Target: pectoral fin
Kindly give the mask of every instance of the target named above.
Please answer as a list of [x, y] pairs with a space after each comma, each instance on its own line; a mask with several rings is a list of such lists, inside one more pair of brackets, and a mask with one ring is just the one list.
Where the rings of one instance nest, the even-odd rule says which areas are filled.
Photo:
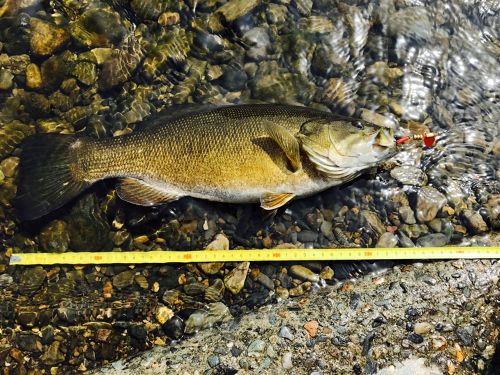
[[266, 130], [268, 134], [280, 147], [284, 152], [288, 159], [294, 171], [296, 171], [302, 168], [300, 157], [300, 145], [298, 141], [293, 134], [292, 134], [285, 128], [281, 126], [265, 120], [264, 125]]
[[179, 199], [181, 197], [176, 194], [163, 191], [139, 179], [127, 178], [123, 178], [116, 187], [116, 192], [121, 199], [130, 203], [143, 206], [152, 206], [169, 202]]
[[295, 193], [265, 193], [260, 197], [261, 207], [266, 210], [274, 210], [282, 206], [288, 202], [295, 197]]

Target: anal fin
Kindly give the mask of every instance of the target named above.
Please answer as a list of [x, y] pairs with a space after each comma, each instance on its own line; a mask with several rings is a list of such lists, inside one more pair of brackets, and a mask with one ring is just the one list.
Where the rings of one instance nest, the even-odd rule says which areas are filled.
[[143, 206], [152, 206], [166, 203], [177, 200], [181, 197], [174, 193], [166, 192], [155, 187], [141, 180], [132, 178], [125, 178], [120, 180], [120, 181], [116, 188], [116, 192], [121, 199], [130, 203]]
[[260, 199], [261, 207], [266, 210], [274, 210], [284, 205], [296, 196], [294, 193], [269, 193], [264, 193]]

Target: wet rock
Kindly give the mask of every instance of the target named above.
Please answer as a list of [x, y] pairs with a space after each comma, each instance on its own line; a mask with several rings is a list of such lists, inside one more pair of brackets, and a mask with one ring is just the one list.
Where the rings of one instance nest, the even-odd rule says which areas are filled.
[[70, 248], [75, 251], [97, 251], [102, 249], [111, 244], [109, 236], [110, 226], [99, 206], [96, 198], [91, 192], [79, 198], [77, 202], [73, 207], [70, 214], [67, 219], [68, 229], [70, 236]]
[[335, 26], [329, 18], [324, 16], [311, 16], [307, 17], [299, 19], [299, 28], [307, 33], [311, 33], [325, 34], [333, 32], [335, 30]]
[[236, 20], [238, 18], [243, 16], [249, 12], [261, 2], [258, 0], [230, 0], [225, 4], [218, 8], [214, 13], [219, 14], [228, 22]]
[[[208, 244], [205, 250], [229, 250], [229, 245], [230, 247], [229, 241], [224, 234], [218, 234], [212, 242]], [[203, 272], [209, 275], [213, 275], [219, 272], [222, 267], [224, 266], [224, 262], [209, 262], [205, 263], [199, 263], [198, 266]]]
[[492, 225], [493, 229], [500, 229], [500, 194], [493, 194], [489, 196], [486, 206], [488, 213], [489, 219]]
[[17, 322], [23, 326], [24, 327], [28, 328], [36, 326], [37, 323], [38, 325], [38, 315], [36, 312], [32, 311], [27, 311], [25, 312], [20, 312], [17, 317]]
[[10, 89], [13, 83], [13, 80], [14, 76], [9, 70], [5, 69], [0, 69], [0, 90], [6, 90]]
[[38, 352], [42, 351], [42, 345], [37, 335], [29, 333], [21, 333], [16, 335], [13, 341], [15, 342], [18, 347], [22, 350], [29, 352]]
[[361, 213], [362, 216], [366, 221], [371, 229], [375, 231], [379, 236], [380, 236], [387, 231], [384, 225], [376, 213], [371, 211], [366, 210], [362, 210]]
[[280, 286], [279, 286], [275, 288], [276, 296], [279, 299], [283, 300], [288, 299], [289, 295], [289, 293], [288, 289], [284, 288]]
[[393, 233], [387, 232], [380, 236], [377, 242], [376, 247], [383, 248], [397, 247], [398, 241], [398, 239]]
[[319, 234], [316, 232], [315, 232], [308, 230], [304, 230], [300, 232], [299, 232], [297, 236], [298, 241], [303, 242], [301, 243], [315, 242], [318, 240]]
[[52, 89], [57, 89], [61, 83], [66, 79], [72, 65], [71, 60], [73, 56], [70, 52], [64, 52], [61, 54], [52, 56], [46, 60], [42, 63], [40, 69], [43, 82], [43, 86]]
[[247, 77], [245, 71], [236, 67], [231, 66], [227, 66], [224, 71], [220, 79], [221, 85], [225, 88], [230, 91], [239, 91], [245, 88]]
[[313, 5], [313, 0], [293, 0], [293, 2], [298, 11], [301, 15], [306, 16], [310, 15]]
[[265, 287], [269, 290], [274, 290], [275, 288], [273, 281], [265, 274], [261, 272], [253, 279], [257, 282]]
[[332, 280], [334, 276], [334, 270], [329, 266], [325, 266], [321, 271], [319, 276], [320, 276], [321, 279], [326, 280]]
[[163, 12], [158, 18], [158, 24], [162, 25], [163, 26], [169, 26], [177, 24], [180, 22], [180, 17], [179, 13], [175, 12]]
[[19, 121], [13, 121], [4, 124], [0, 129], [0, 158], [4, 158], [9, 156], [12, 152], [22, 141], [25, 137], [33, 133], [35, 131], [31, 127]]
[[37, 89], [41, 88], [43, 84], [41, 72], [39, 67], [35, 64], [32, 63], [27, 66], [26, 71], [26, 86], [31, 89]]
[[263, 59], [267, 56], [270, 43], [269, 35], [266, 29], [259, 27], [257, 27], [250, 30], [243, 35], [243, 42], [251, 47], [247, 50], [246, 54], [250, 59], [255, 61], [259, 61]]
[[445, 196], [434, 188], [430, 186], [425, 186], [420, 189], [417, 196], [416, 215], [417, 219], [421, 222], [426, 222], [431, 220], [435, 218], [438, 211], [444, 206], [447, 201]]
[[72, 71], [72, 75], [79, 81], [84, 84], [89, 86], [95, 83], [97, 79], [97, 70], [96, 65], [90, 62], [83, 61], [75, 64], [75, 65]]
[[82, 14], [77, 20], [70, 23], [69, 30], [73, 39], [82, 45], [88, 48], [103, 47], [109, 47], [113, 45], [118, 45], [122, 40], [126, 34], [126, 30], [121, 23], [120, 15], [116, 12], [102, 9], [89, 9]]
[[416, 344], [421, 344], [424, 340], [422, 336], [418, 334], [414, 333], [413, 333], [408, 336], [408, 340]]
[[370, 123], [378, 125], [378, 126], [387, 128], [396, 129], [398, 125], [396, 121], [388, 117], [372, 111], [367, 109], [362, 109], [361, 114], [361, 118], [366, 121]]
[[204, 299], [207, 301], [212, 302], [216, 302], [220, 301], [224, 297], [225, 287], [224, 283], [221, 279], [217, 279], [205, 290]]
[[250, 262], [241, 262], [227, 275], [225, 276], [224, 281], [226, 288], [234, 294], [237, 294], [243, 289], [245, 281], [249, 268]]
[[306, 292], [310, 290], [312, 286], [311, 283], [312, 282], [307, 281], [301, 284], [296, 287], [292, 288], [289, 290], [289, 294], [291, 297], [295, 297], [303, 295]]
[[14, 283], [12, 282], [14, 281], [12, 276], [8, 274], [0, 274], [0, 288], [3, 288], [1, 289], [7, 288], [10, 284]]
[[207, 305], [208, 310], [202, 310], [195, 312], [191, 314], [186, 322], [185, 333], [189, 334], [197, 332], [201, 329], [205, 329], [211, 327], [215, 324], [224, 322], [230, 320], [232, 317], [227, 306], [220, 302], [216, 302]]
[[403, 206], [398, 209], [398, 211], [400, 216], [403, 221], [404, 222], [411, 225], [416, 223], [416, 219], [413, 210], [408, 206]]
[[31, 268], [26, 268], [21, 275], [19, 282], [19, 291], [24, 295], [30, 295], [38, 290], [45, 280], [47, 276], [47, 273], [42, 266], [38, 266]]
[[62, 28], [36, 18], [30, 18], [31, 38], [31, 51], [37, 55], [46, 56], [52, 55], [69, 41], [69, 33]]
[[442, 247], [448, 244], [449, 240], [449, 237], [444, 234], [440, 233], [432, 233], [419, 238], [418, 238], [417, 242], [417, 246], [422, 247]]
[[287, 15], [288, 11], [286, 7], [286, 6], [279, 4], [275, 4], [271, 3], [271, 5], [270, 3], [266, 12], [266, 17], [269, 24], [281, 24], [285, 22], [287, 18]]
[[301, 265], [294, 265], [290, 267], [290, 272], [295, 276], [301, 279], [312, 282], [318, 282], [319, 280], [319, 275], [315, 273], [309, 269]]
[[50, 325], [47, 325], [41, 329], [41, 340], [42, 344], [46, 345], [52, 343], [55, 333], [54, 327]]
[[480, 213], [472, 211], [473, 210], [464, 210], [462, 214], [466, 222], [467, 226], [471, 229], [473, 233], [480, 233], [487, 232], [488, 230], [488, 226], [485, 222]]
[[66, 222], [61, 220], [55, 220], [46, 225], [42, 230], [39, 235], [39, 240], [40, 246], [43, 251], [49, 252], [62, 253], [68, 251], [69, 248], [70, 238], [68, 230], [68, 226]]
[[113, 286], [119, 289], [123, 289], [132, 285], [134, 281], [135, 270], [127, 270], [122, 272], [121, 272], [114, 276], [113, 279]]
[[0, 165], [0, 169], [5, 177], [14, 177], [17, 171], [19, 162], [19, 158], [14, 156], [1, 160]]
[[404, 185], [408, 185], [423, 186], [427, 184], [428, 179], [426, 174], [420, 169], [416, 167], [412, 166], [400, 166], [392, 169], [390, 173], [392, 177], [400, 182]]
[[181, 338], [184, 333], [185, 326], [184, 322], [179, 316], [175, 315], [165, 323], [162, 327], [165, 333], [169, 338], [173, 339], [177, 339]]
[[174, 312], [170, 309], [167, 307], [162, 305], [157, 308], [155, 315], [156, 320], [161, 324], [163, 325], [174, 316]]
[[185, 293], [190, 296], [194, 296], [202, 294], [204, 294], [206, 289], [207, 289], [205, 285], [195, 280], [191, 280], [191, 281], [184, 285], [183, 288]]
[[45, 365], [53, 366], [63, 362], [65, 359], [65, 355], [61, 352], [60, 348], [61, 344], [59, 341], [54, 341], [41, 356], [40, 359]]

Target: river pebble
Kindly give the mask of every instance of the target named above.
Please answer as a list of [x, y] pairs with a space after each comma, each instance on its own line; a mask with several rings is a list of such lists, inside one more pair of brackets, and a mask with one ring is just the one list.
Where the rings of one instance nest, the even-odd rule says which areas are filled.
[[430, 186], [425, 186], [420, 189], [417, 196], [416, 215], [417, 219], [421, 222], [427, 222], [435, 218], [438, 212], [444, 205], [447, 201], [446, 197], [436, 189]]

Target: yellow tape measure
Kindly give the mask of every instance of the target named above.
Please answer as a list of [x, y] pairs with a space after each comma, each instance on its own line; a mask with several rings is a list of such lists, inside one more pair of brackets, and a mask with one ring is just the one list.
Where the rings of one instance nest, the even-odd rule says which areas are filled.
[[271, 261], [298, 261], [355, 260], [391, 260], [414, 259], [447, 259], [470, 258], [500, 258], [500, 247], [442, 247], [420, 248], [342, 248], [320, 249], [269, 249], [235, 250], [163, 251], [90, 252], [44, 253], [22, 253], [12, 254], [10, 258], [10, 265], [92, 264], [119, 264], [174, 263], [208, 262]]

